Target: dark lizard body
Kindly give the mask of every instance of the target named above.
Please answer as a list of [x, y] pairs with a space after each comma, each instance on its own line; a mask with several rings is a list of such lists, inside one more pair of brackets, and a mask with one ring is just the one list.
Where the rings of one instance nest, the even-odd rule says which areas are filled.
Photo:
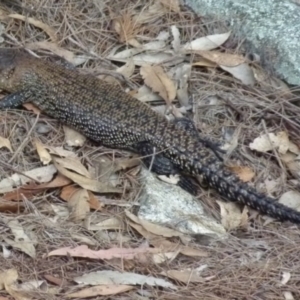
[[145, 104], [127, 94], [119, 87], [100, 80], [90, 75], [82, 75], [76, 70], [70, 70], [56, 64], [35, 58], [23, 51], [8, 49], [0, 49], [0, 88], [10, 93], [0, 103], [0, 109], [16, 108], [27, 102], [31, 102], [48, 115], [77, 130], [93, 141], [98, 142], [108, 147], [129, 150], [142, 155], [152, 155], [155, 148], [155, 155], [151, 161], [154, 172], [167, 175], [177, 172], [190, 176], [200, 175], [209, 187], [213, 188], [224, 198], [230, 201], [242, 203], [263, 213], [282, 221], [288, 220], [295, 223], [300, 223], [300, 213], [277, 202], [271, 198], [259, 193], [253, 188], [239, 180], [237, 176], [229, 171], [212, 148], [200, 139], [194, 130], [186, 131], [184, 127], [177, 123], [167, 121], [165, 117], [157, 113]]

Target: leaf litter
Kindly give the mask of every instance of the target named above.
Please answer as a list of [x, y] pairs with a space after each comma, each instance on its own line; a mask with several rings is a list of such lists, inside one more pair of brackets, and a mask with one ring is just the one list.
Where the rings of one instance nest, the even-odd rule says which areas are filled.
[[[10, 163], [13, 170], [1, 164], [0, 188], [3, 196], [0, 202], [0, 213], [13, 213], [18, 223], [4, 222], [1, 216], [2, 254], [1, 264], [4, 276], [7, 280], [5, 292], [16, 299], [31, 299], [28, 289], [25, 296], [11, 287], [20, 275], [29, 285], [37, 276], [40, 280], [47, 269], [48, 284], [60, 284], [63, 278], [68, 278], [63, 295], [56, 292], [55, 299], [95, 297], [101, 295], [135, 298], [140, 297], [139, 286], [143, 286], [143, 291], [162, 298], [171, 296], [165, 283], [160, 290], [151, 285], [142, 285], [148, 277], [152, 283], [167, 277], [180, 298], [207, 297], [225, 299], [255, 297], [263, 284], [265, 288], [262, 297], [274, 299], [278, 294], [287, 299], [297, 299], [298, 253], [296, 245], [300, 243], [297, 228], [282, 224], [261, 222], [259, 215], [232, 204], [223, 207], [217, 196], [209, 191], [201, 193], [201, 199], [233, 235], [225, 242], [207, 243], [203, 237], [190, 237], [160, 225], [148, 223], [133, 217], [137, 206], [139, 163], [137, 158], [120, 151], [113, 151], [91, 143], [78, 133], [46, 117], [30, 104], [25, 104], [26, 112], [1, 112], [1, 161]], [[193, 116], [200, 133], [222, 142], [222, 131], [230, 127], [241, 128], [237, 136], [226, 141], [233, 163], [229, 166], [244, 181], [269, 192], [285, 204], [297, 209], [299, 204], [297, 188], [299, 177], [299, 108], [292, 104], [294, 94], [284, 82], [272, 77], [258, 65], [249, 61], [235, 42], [229, 29], [221, 22], [206, 20], [196, 16], [177, 1], [156, 0], [151, 2], [134, 3], [130, 1], [118, 1], [117, 5], [104, 1], [100, 3], [79, 1], [70, 5], [69, 1], [59, 3], [52, 0], [35, 1], [27, 0], [22, 2], [29, 11], [0, 4], [1, 42], [3, 47], [24, 45], [37, 56], [59, 56], [83, 72], [101, 69], [114, 70], [136, 84], [136, 88], [127, 89], [126, 80], [118, 79], [127, 91], [171, 120], [176, 116]], [[127, 283], [100, 284], [82, 289], [71, 281], [79, 275], [94, 274], [95, 267], [126, 279]], [[30, 130], [32, 124], [28, 121], [35, 113], [48, 129], [43, 131]], [[39, 280], [34, 289], [38, 299], [48, 299]], [[80, 260], [74, 253], [72, 264], [69, 260], [73, 250], [82, 250]], [[44, 258], [55, 249], [61, 250], [63, 254]], [[98, 163], [103, 155], [110, 157], [106, 165]], [[23, 148], [19, 151], [23, 135], [28, 136]], [[100, 256], [89, 266], [88, 259], [96, 255]], [[13, 276], [9, 280], [12, 264], [17, 270], [12, 271]], [[264, 124], [260, 120], [262, 113], [265, 117]], [[255, 229], [250, 225], [255, 217]], [[198, 267], [207, 266], [200, 273]], [[63, 212], [59, 207], [70, 208]], [[221, 207], [219, 214], [217, 202]]]

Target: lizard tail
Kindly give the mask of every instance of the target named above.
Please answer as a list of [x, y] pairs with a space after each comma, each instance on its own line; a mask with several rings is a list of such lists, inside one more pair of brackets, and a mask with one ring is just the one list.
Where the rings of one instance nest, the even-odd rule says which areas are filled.
[[210, 187], [216, 190], [223, 197], [227, 200], [240, 203], [248, 206], [258, 211], [263, 214], [267, 215], [280, 221], [289, 221], [293, 223], [300, 224], [300, 212], [279, 203], [274, 199], [258, 192], [253, 188], [239, 179], [236, 175], [232, 173], [220, 162], [214, 162], [214, 168], [202, 165], [199, 170], [204, 179]]

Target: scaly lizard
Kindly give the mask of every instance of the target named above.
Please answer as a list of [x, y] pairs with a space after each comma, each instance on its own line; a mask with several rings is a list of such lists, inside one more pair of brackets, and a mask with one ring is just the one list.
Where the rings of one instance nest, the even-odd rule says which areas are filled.
[[[143, 155], [153, 156], [154, 158], [144, 160], [147, 166], [151, 165], [154, 172], [163, 175], [168, 175], [180, 172], [184, 177], [200, 175], [210, 188], [214, 189], [224, 198], [230, 201], [241, 203], [279, 220], [300, 223], [300, 213], [279, 203], [275, 200], [260, 193], [247, 184], [242, 182], [236, 175], [229, 171], [212, 147], [198, 137], [196, 129], [185, 130], [186, 126], [179, 122], [170, 122], [163, 116], [154, 111], [147, 105], [132, 97], [117, 86], [110, 84], [91, 75], [82, 75], [76, 69], [72, 70], [54, 63], [35, 58], [22, 50], [1, 48], [0, 53], [0, 88], [10, 93], [0, 103], [0, 110], [16, 108], [27, 102], [31, 102], [48, 115], [77, 130], [90, 139], [111, 148], [124, 149]], [[187, 179], [182, 185], [191, 182]]]

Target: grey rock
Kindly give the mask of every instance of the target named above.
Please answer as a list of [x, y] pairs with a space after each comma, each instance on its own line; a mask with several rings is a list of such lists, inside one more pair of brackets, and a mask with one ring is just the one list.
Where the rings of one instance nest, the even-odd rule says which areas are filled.
[[291, 85], [300, 85], [300, 53], [299, 49], [300, 33], [300, 4], [286, 0], [225, 0], [185, 0], [185, 3], [197, 13], [205, 17], [210, 17], [214, 20], [221, 20], [228, 21], [235, 35], [242, 39], [246, 38], [246, 46], [252, 53], [257, 52], [260, 56], [264, 67]]
[[153, 174], [146, 169], [144, 167], [141, 172], [141, 180], [143, 187], [139, 200], [140, 204], [140, 208], [138, 214], [139, 218], [171, 228], [187, 234], [197, 234], [207, 236], [216, 239], [224, 239], [226, 236], [226, 232], [223, 226], [214, 219], [206, 214], [199, 200], [194, 197], [176, 185], [164, 182], [160, 180]]

